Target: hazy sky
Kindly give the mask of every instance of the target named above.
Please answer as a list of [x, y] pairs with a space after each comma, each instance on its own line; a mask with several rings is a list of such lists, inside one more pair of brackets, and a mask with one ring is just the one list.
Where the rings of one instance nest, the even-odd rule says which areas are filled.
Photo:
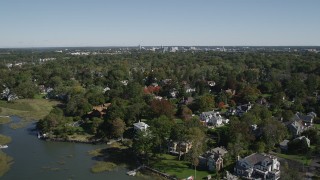
[[150, 45], [270, 45], [320, 45], [320, 0], [218, 0], [182, 0], [0, 0], [0, 47], [30, 47], [73, 46], [123, 46]]

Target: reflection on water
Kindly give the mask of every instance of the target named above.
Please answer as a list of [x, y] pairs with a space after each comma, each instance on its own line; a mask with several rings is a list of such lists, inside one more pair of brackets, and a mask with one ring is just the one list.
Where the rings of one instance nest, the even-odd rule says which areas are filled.
[[[68, 179], [88, 179], [92, 180], [99, 179], [134, 179], [125, 174], [126, 169], [116, 169], [115, 171], [96, 174], [90, 173], [90, 168], [96, 161], [91, 158], [88, 154], [88, 151], [94, 149], [104, 147], [104, 145], [95, 145], [58, 142], [48, 142], [37, 139], [37, 133], [35, 129], [35, 124], [33, 123], [24, 128], [14, 130], [9, 127], [9, 124], [4, 125], [0, 125], [0, 133], [11, 137], [12, 141], [7, 149], [2, 150], [14, 159], [14, 163], [11, 167], [10, 171], [5, 174], [1, 179], [9, 180], [22, 179], [43, 179], [47, 180]], [[13, 123], [19, 122], [20, 118], [15, 116], [11, 118]]]

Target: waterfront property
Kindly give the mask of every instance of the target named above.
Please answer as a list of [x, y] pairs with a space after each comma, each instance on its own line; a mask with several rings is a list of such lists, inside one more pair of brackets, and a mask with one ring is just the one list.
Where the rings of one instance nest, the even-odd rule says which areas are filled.
[[172, 154], [177, 155], [182, 155], [188, 153], [192, 147], [192, 143], [190, 142], [173, 142], [169, 143], [168, 151]]

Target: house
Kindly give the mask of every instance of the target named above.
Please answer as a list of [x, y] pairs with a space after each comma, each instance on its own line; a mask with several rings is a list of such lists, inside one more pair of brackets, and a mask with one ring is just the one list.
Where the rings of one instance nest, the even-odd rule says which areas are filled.
[[128, 80], [124, 80], [120, 81], [124, 86], [127, 86], [129, 82]]
[[313, 124], [313, 120], [316, 116], [317, 117], [316, 113], [312, 112], [310, 112], [306, 115], [303, 114], [299, 112], [297, 112], [292, 118], [293, 121], [297, 121], [299, 120], [303, 121], [303, 124], [304, 122], [306, 126], [312, 126]]
[[171, 91], [170, 89], [170, 95], [172, 98], [176, 98], [179, 93], [179, 91], [177, 91], [174, 87]]
[[169, 143], [168, 150], [171, 154], [178, 155], [180, 154], [181, 155], [188, 153], [192, 147], [192, 143], [190, 142], [176, 142], [174, 141]]
[[280, 142], [279, 147], [280, 145], [280, 149], [284, 152], [287, 152], [288, 150], [288, 143], [291, 141], [287, 140], [282, 140], [284, 141]]
[[317, 117], [316, 113], [312, 112], [310, 112], [306, 115], [301, 114], [303, 113], [297, 112], [292, 118], [290, 123], [289, 123], [287, 127], [288, 127], [289, 131], [291, 132], [293, 136], [298, 136], [304, 131], [312, 127], [313, 125], [313, 120], [316, 116]]
[[149, 125], [143, 122], [140, 122], [132, 124], [134, 125], [134, 130], [140, 132], [145, 132], [149, 127]]
[[268, 102], [265, 98], [260, 98], [255, 102], [258, 104], [268, 107], [270, 106]]
[[111, 104], [112, 103], [105, 103], [97, 106], [93, 106], [92, 111], [91, 111], [87, 114], [95, 117], [99, 117], [102, 118], [106, 113], [108, 108]]
[[298, 136], [304, 131], [308, 129], [308, 127], [302, 122], [304, 121], [298, 120], [296, 121], [294, 121], [290, 122], [288, 126], [287, 127], [289, 131], [290, 131], [293, 136]]
[[185, 105], [191, 104], [194, 100], [194, 98], [192, 97], [186, 97], [188, 98], [184, 97], [183, 97], [180, 102], [180, 104]]
[[212, 149], [209, 151], [208, 151], [200, 156], [199, 157], [199, 162], [200, 166], [204, 168], [209, 170], [210, 171], [220, 171], [223, 167], [223, 158], [227, 151], [224, 147], [219, 147]]
[[238, 160], [235, 167], [234, 168], [234, 173], [241, 177], [248, 179], [255, 179], [276, 180], [280, 178], [280, 163], [275, 156], [268, 155], [266, 154], [254, 153], [242, 159]]
[[247, 112], [252, 108], [252, 104], [249, 102], [248, 104], [240, 105], [235, 108], [230, 108], [227, 112], [228, 115], [232, 115], [241, 116]]
[[221, 116], [219, 112], [211, 111], [207, 111], [209, 112], [202, 112], [200, 115], [200, 120], [207, 125], [214, 126], [218, 127], [228, 123], [229, 121], [229, 119], [226, 119]]
[[236, 94], [236, 90], [231, 89], [228, 89], [224, 91], [231, 96], [234, 96]]
[[211, 87], [215, 86], [217, 84], [213, 81], [207, 81], [207, 84]]

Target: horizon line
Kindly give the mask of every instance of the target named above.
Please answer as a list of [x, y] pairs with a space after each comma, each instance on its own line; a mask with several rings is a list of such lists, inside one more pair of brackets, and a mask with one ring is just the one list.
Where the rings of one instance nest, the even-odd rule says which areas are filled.
[[116, 48], [131, 47], [129, 48], [136, 47], [140, 47], [138, 46], [145, 47], [162, 47], [160, 46], [167, 47], [320, 47], [320, 45], [126, 45], [128, 46], [120, 45], [110, 45], [102, 46], [104, 45], [98, 46], [92, 46], [88, 45], [90, 46], [24, 46], [18, 47], [20, 46], [4, 47], [0, 47], [0, 49], [31, 49], [36, 48], [34, 49], [47, 48], [105, 48], [109, 47]]

